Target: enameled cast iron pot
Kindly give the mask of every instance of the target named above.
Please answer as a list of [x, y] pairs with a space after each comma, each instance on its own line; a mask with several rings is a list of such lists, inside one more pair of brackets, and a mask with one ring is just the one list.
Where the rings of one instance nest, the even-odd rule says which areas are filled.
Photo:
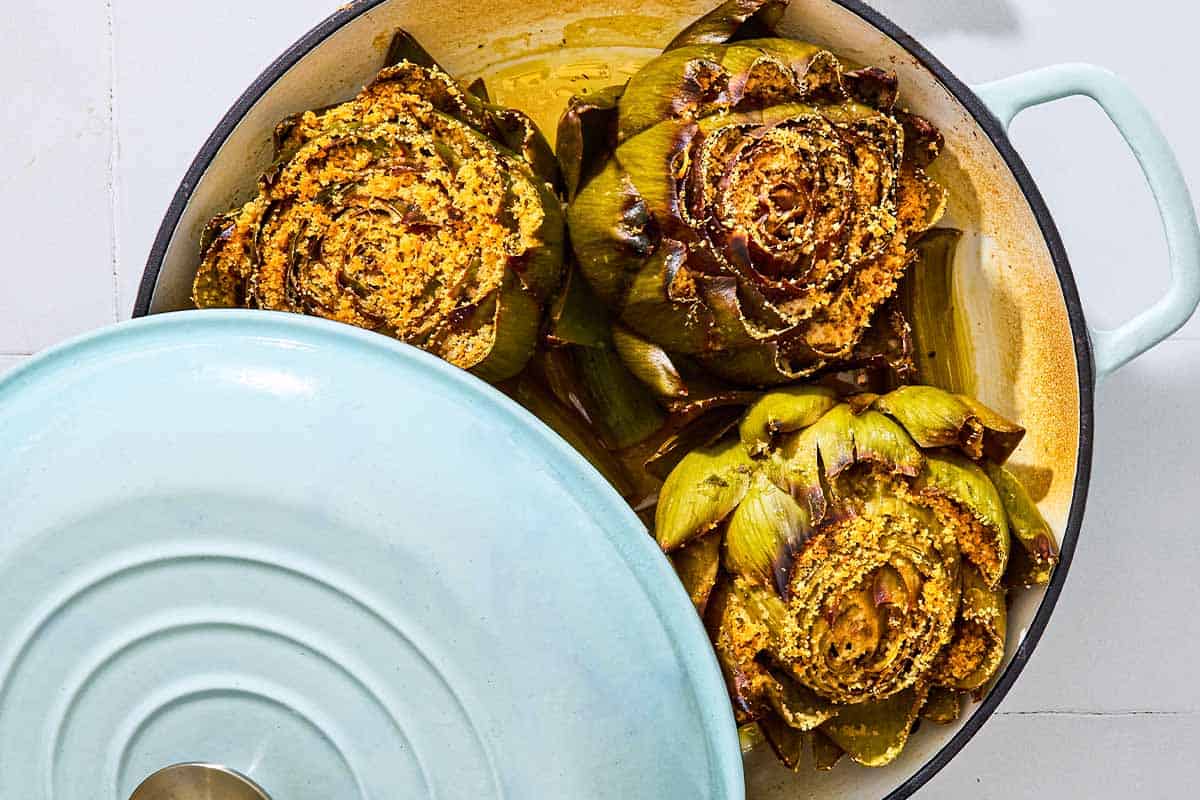
[[[1046, 625], [1066, 577], [1081, 525], [1089, 479], [1093, 432], [1093, 396], [1097, 380], [1159, 342], [1186, 321], [1200, 298], [1200, 238], [1188, 193], [1173, 156], [1145, 110], [1114, 75], [1089, 65], [1059, 65], [970, 89], [897, 26], [856, 0], [792, 0], [779, 32], [820, 44], [853, 61], [896, 70], [905, 104], [943, 130], [947, 146], [932, 171], [951, 191], [947, 224], [966, 231], [956, 265], [956, 297], [971, 324], [980, 399], [1026, 426], [1030, 432], [1013, 458], [1061, 539], [1062, 561], [1045, 591], [1014, 591], [1007, 663], [989, 695], [954, 726], [924, 726], [893, 765], [875, 771], [843, 763], [830, 773], [793, 775], [780, 767], [770, 753], [752, 752], [744, 759], [748, 796], [760, 800], [806, 797], [907, 797], [947, 763], [992, 713], [1021, 671]], [[348, 98], [379, 70], [391, 32], [407, 28], [454, 74], [465, 79], [484, 76], [494, 99], [528, 110], [548, 133], [570, 91], [621, 82], [717, 0], [584, 0], [568, 4], [547, 0], [490, 4], [482, 15], [478, 4], [461, 0], [361, 0], [339, 10], [290, 48], [251, 85], [208, 139], [183, 180], [154, 243], [135, 309], [136, 316], [188, 307], [200, 231], [208, 218], [251, 196], [256, 177], [269, 162], [272, 125], [291, 113]], [[1014, 115], [1027, 107], [1071, 95], [1086, 95], [1097, 101], [1124, 136], [1140, 162], [1161, 212], [1170, 252], [1171, 287], [1164, 298], [1115, 331], [1089, 329], [1060, 238], [1036, 187], [1005, 133]]]

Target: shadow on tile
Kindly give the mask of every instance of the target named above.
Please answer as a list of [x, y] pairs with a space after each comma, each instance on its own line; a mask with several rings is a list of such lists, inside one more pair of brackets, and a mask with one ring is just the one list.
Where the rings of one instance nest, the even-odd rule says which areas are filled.
[[1020, 22], [1016, 11], [1007, 0], [936, 0], [932, 2], [914, 2], [910, 0], [868, 0], [870, 5], [899, 24], [910, 33], [917, 36], [951, 32], [963, 32], [1002, 38], [1015, 37], [1020, 30]]

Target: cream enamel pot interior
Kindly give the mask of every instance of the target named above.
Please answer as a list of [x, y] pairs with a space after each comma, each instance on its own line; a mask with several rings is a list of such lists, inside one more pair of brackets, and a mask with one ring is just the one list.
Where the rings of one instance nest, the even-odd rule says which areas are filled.
[[[1113, 75], [1087, 65], [1064, 65], [969, 89], [895, 25], [855, 0], [793, 0], [780, 27], [781, 34], [819, 43], [852, 61], [892, 68], [899, 74], [903, 103], [941, 128], [947, 143], [932, 172], [952, 193], [944, 224], [965, 230], [956, 265], [956, 296], [970, 321], [979, 398], [1030, 429], [1012, 460], [1062, 541], [1062, 562], [1046, 589], [1013, 592], [1009, 623], [1008, 662], [987, 697], [952, 726], [923, 725], [894, 765], [874, 771], [843, 762], [829, 773], [792, 775], [766, 751], [745, 756], [747, 794], [755, 800], [812, 797], [907, 797], [953, 756], [994, 710], [1030, 655], [1045, 626], [1065, 579], [1081, 524], [1090, 468], [1093, 418], [1092, 397], [1097, 379], [1165, 338], [1189, 317], [1200, 297], [1200, 242], [1190, 199], [1170, 152], [1144, 110]], [[192, 164], [160, 229], [143, 281], [134, 315], [187, 308], [201, 229], [210, 217], [251, 196], [257, 175], [268, 165], [274, 122], [298, 110], [319, 107], [349, 97], [378, 71], [393, 30], [406, 27], [451, 72], [464, 80], [483, 75], [495, 100], [526, 109], [549, 134], [570, 90], [620, 83], [690, 21], [710, 9], [714, 0], [677, 2], [585, 1], [566, 5], [546, 0], [493, 4], [485, 12], [463, 0], [363, 0], [340, 10], [282, 55], [239, 99]], [[1171, 253], [1172, 287], [1164, 299], [1116, 331], [1089, 331], [1061, 242], [1040, 195], [1004, 132], [1013, 115], [1028, 106], [1076, 93], [1096, 98], [1133, 147], [1159, 203]]]

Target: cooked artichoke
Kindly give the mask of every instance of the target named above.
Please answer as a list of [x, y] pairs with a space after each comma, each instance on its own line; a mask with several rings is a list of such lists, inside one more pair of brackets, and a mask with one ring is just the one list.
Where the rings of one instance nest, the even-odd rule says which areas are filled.
[[352, 100], [329, 108], [301, 113], [280, 123], [275, 134], [275, 163], [259, 182], [258, 196], [242, 207], [214, 219], [204, 237], [202, 260], [195, 278], [192, 297], [197, 307], [250, 307], [313, 314], [382, 332], [430, 351], [491, 381], [518, 373], [533, 352], [543, 305], [561, 282], [564, 241], [563, 218], [553, 185], [559, 179], [548, 145], [530, 120], [518, 112], [494, 106], [460, 86], [403, 32], [392, 49], [394, 62]]
[[732, 0], [691, 26], [621, 87], [573, 100], [559, 126], [559, 154], [567, 181], [571, 241], [582, 272], [621, 325], [665, 354], [697, 356], [711, 372], [741, 383], [766, 386], [788, 382], [848, 360], [879, 309], [892, 296], [913, 255], [914, 239], [940, 218], [947, 195], [923, 170], [938, 154], [942, 137], [930, 123], [896, 108], [897, 80], [893, 73], [872, 67], [847, 71], [837, 57], [815, 45], [769, 36], [769, 24], [784, 4], [762, 0]]
[[959, 695], [979, 690], [994, 676], [1004, 657], [1006, 585], [1047, 581], [1058, 556], [1052, 533], [1019, 483], [1002, 465], [1019, 442], [1024, 430], [972, 399], [928, 386], [907, 386], [881, 396], [859, 395], [844, 400], [825, 387], [791, 387], [768, 392], [746, 412], [735, 435], [684, 456], [662, 485], [655, 521], [655, 537], [667, 552], [719, 536], [722, 577], [694, 568], [687, 573], [693, 598], [710, 595], [706, 615], [741, 723], [756, 721], [787, 763], [794, 764], [798, 733], [820, 730], [825, 763], [832, 743], [864, 765], [885, 765], [900, 753], [918, 713], [945, 722], [957, 715]]

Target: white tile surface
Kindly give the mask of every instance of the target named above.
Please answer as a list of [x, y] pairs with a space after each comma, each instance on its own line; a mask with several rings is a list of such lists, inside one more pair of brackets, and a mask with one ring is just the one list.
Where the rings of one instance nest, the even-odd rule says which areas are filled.
[[[0, 15], [0, 55], [8, 114], [0, 132], [0, 201], [10, 248], [0, 266], [0, 372], [66, 336], [128, 314], [157, 225], [191, 158], [226, 109], [265, 65], [336, 6], [340, 0], [189, 0], [167, 4], [153, 0], [25, 0]], [[1200, 424], [1190, 399], [1200, 395], [1200, 322], [1191, 322], [1177, 338], [1125, 369], [1100, 388], [1093, 486], [1082, 540], [1061, 603], [1035, 656], [997, 715], [921, 797], [1009, 798], [1051, 794], [1068, 798], [1183, 797], [1200, 776], [1195, 760], [1179, 756], [1200, 749], [1200, 685], [1189, 677], [1200, 650], [1194, 585], [1200, 562], [1192, 508], [1200, 466]], [[1172, 0], [1142, 0], [1135, 8], [1084, 0], [874, 0], [877, 6], [918, 37], [960, 76], [976, 83], [1057, 61], [1088, 60], [1113, 68], [1131, 82], [1170, 137], [1193, 187], [1200, 188], [1200, 109], [1192, 100], [1194, 79], [1184, 65], [1193, 50], [1197, 12]], [[1013, 133], [1064, 234], [1091, 317], [1097, 325], [1112, 325], [1153, 300], [1166, 284], [1165, 253], [1152, 204], [1131, 156], [1099, 112], [1086, 101], [1072, 100], [1031, 112], [1018, 120]]]
[[65, 3], [54, 0], [33, 0], [4, 8], [0, 16], [0, 73], [4, 88], [4, 121], [0, 128], [0, 204], [5, 247], [0, 278], [0, 353], [30, 353], [71, 334], [114, 320], [109, 181], [111, 152], [109, 116], [110, 43], [104, 2]]
[[1192, 756], [1200, 746], [1200, 716], [1194, 714], [1109, 716], [1051, 714], [1024, 716], [997, 716], [986, 725], [958, 756], [917, 795], [922, 800], [1022, 800], [1026, 798], [1052, 798], [1058, 800], [1134, 799], [1139, 800], [1183, 800], [1197, 796], [1194, 789], [1200, 782], [1200, 762]]

